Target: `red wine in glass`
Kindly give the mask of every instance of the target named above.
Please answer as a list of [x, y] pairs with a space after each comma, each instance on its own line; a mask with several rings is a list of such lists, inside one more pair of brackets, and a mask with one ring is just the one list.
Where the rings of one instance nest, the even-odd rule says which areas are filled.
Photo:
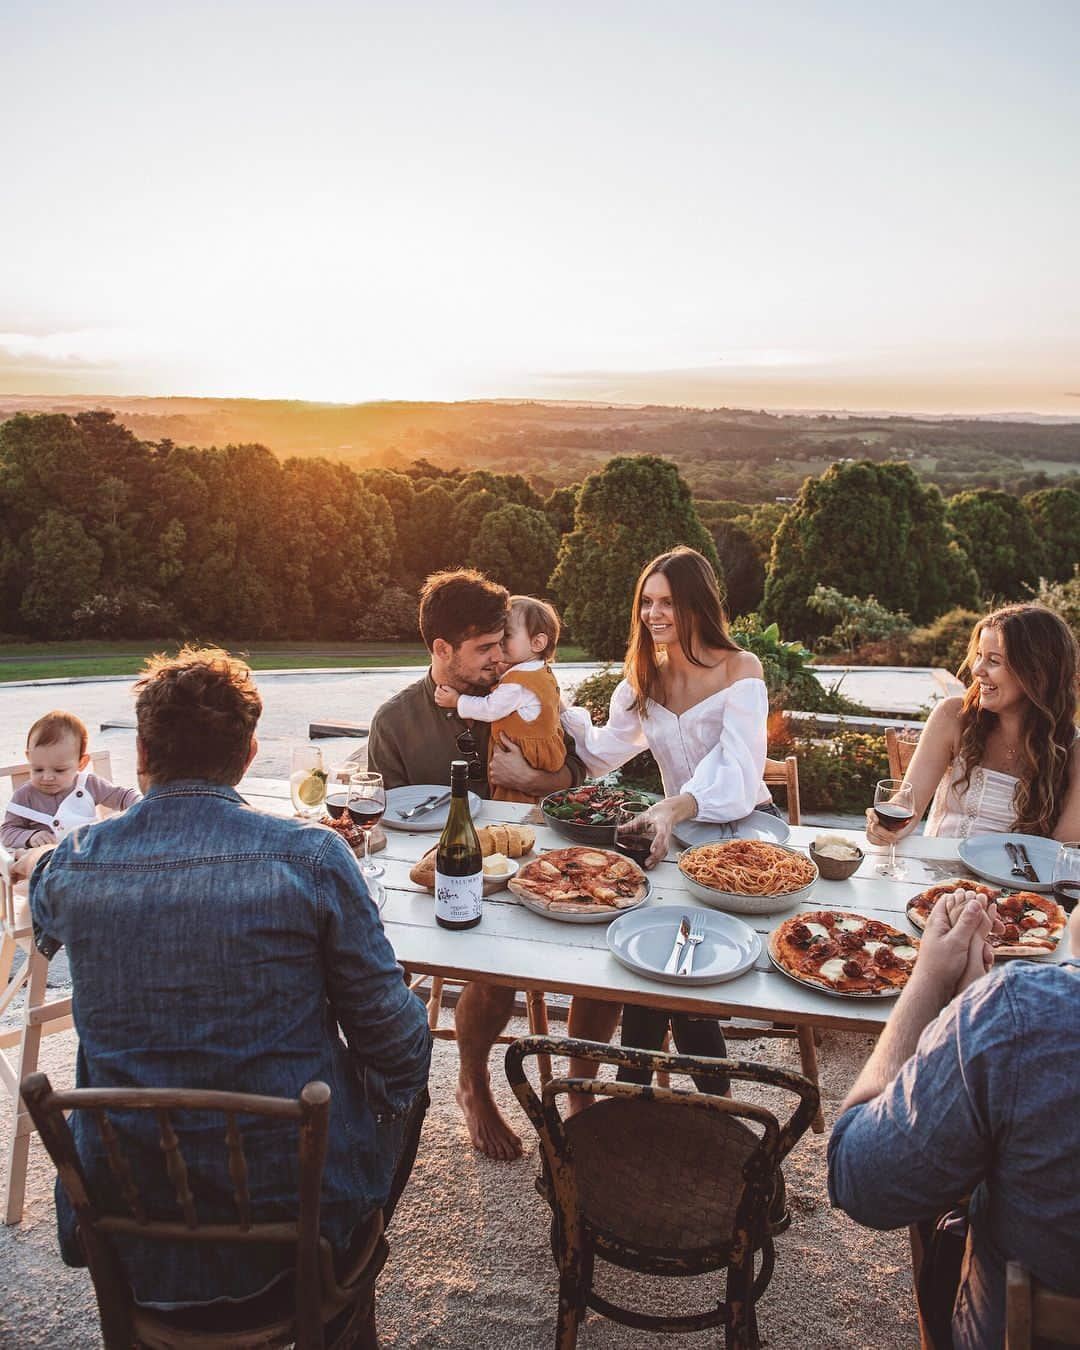
[[655, 827], [632, 832], [625, 828], [634, 822], [648, 808], [646, 803], [636, 802], [629, 802], [619, 806], [616, 812], [614, 844], [616, 851], [643, 867], [650, 854], [655, 836]]
[[874, 811], [879, 823], [885, 829], [891, 832], [898, 831], [910, 822], [914, 814], [912, 809], [906, 805], [887, 802], [875, 803]]
[[385, 808], [385, 803], [369, 799], [354, 799], [348, 802], [347, 809], [350, 818], [357, 827], [366, 831], [372, 829], [382, 818]]
[[1055, 883], [1052, 888], [1053, 896], [1066, 912], [1071, 914], [1080, 899], [1080, 880], [1064, 880]]
[[339, 819], [343, 816], [346, 808], [347, 798], [347, 794], [343, 793], [328, 796], [325, 803], [326, 809], [332, 818]]

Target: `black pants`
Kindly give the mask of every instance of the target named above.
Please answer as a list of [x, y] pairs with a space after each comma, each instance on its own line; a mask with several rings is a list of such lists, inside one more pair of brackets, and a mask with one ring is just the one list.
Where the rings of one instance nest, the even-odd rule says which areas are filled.
[[[700, 1018], [682, 1014], [673, 1014], [639, 1005], [627, 1004], [623, 1007], [621, 1041], [624, 1046], [647, 1050], [660, 1050], [670, 1021], [675, 1046], [680, 1053], [726, 1059], [727, 1046], [717, 1020], [713, 1018]], [[728, 1091], [729, 1081], [726, 1075], [693, 1075], [695, 1084], [700, 1091], [723, 1095]], [[647, 1085], [653, 1077], [649, 1070], [620, 1067], [617, 1076], [618, 1081]]]

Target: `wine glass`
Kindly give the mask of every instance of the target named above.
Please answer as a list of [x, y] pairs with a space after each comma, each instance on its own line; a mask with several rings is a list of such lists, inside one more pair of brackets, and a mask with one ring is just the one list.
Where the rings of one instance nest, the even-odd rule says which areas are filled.
[[346, 810], [351, 820], [364, 834], [364, 855], [361, 865], [361, 872], [368, 881], [383, 875], [384, 868], [370, 859], [370, 832], [382, 817], [385, 810], [385, 793], [382, 775], [374, 772], [357, 772], [350, 776]]
[[295, 812], [298, 816], [310, 818], [316, 815], [326, 799], [327, 773], [321, 749], [309, 745], [295, 747], [292, 753], [290, 780], [290, 793]]
[[649, 856], [656, 833], [656, 825], [649, 821], [637, 829], [630, 829], [649, 808], [649, 803], [635, 800], [625, 800], [617, 806], [615, 816], [615, 831], [614, 846], [617, 851], [643, 867]]
[[[914, 816], [913, 792], [910, 785], [900, 780], [886, 779], [878, 782], [875, 789], [874, 810], [879, 824], [887, 831], [896, 832], [908, 824]], [[897, 863], [895, 852], [895, 840], [891, 840], [889, 860], [878, 865], [875, 870], [879, 875], [900, 878], [908, 873], [903, 863]]]
[[1080, 841], [1063, 842], [1055, 859], [1052, 874], [1052, 889], [1055, 899], [1067, 913], [1071, 913], [1080, 898]]

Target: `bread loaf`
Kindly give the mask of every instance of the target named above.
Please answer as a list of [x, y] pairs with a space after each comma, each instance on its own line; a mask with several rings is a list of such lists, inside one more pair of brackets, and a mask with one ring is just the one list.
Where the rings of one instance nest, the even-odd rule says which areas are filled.
[[[484, 857], [499, 852], [512, 859], [520, 858], [531, 851], [535, 844], [535, 833], [529, 826], [509, 824], [484, 826], [476, 830]], [[433, 846], [410, 871], [410, 879], [415, 883], [434, 893], [435, 877], [435, 861], [437, 846]]]

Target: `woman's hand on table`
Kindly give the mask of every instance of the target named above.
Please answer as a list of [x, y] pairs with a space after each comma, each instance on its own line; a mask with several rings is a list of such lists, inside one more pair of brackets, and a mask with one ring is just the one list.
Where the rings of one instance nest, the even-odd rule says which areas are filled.
[[873, 808], [867, 808], [865, 813], [867, 822], [866, 835], [870, 842], [877, 845], [887, 846], [900, 840], [913, 833], [920, 822], [921, 817], [913, 816], [911, 820], [899, 829], [893, 830], [885, 830], [879, 822]]
[[644, 863], [645, 869], [651, 869], [666, 858], [675, 826], [683, 821], [694, 818], [698, 810], [697, 800], [691, 794], [682, 794], [676, 797], [666, 798], [654, 804], [635, 818], [631, 824], [622, 827], [620, 833], [627, 834], [655, 831], [649, 856]]

